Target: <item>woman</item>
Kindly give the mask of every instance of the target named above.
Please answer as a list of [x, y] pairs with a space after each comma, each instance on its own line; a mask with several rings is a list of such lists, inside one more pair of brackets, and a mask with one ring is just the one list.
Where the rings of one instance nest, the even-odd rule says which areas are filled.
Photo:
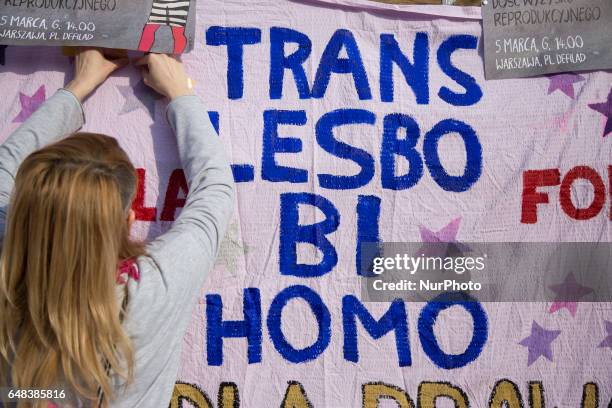
[[[200, 99], [191, 94], [181, 63], [168, 55], [150, 54], [135, 62], [143, 69], [145, 83], [171, 100], [167, 110], [168, 119], [177, 137], [179, 154], [189, 185], [189, 194], [182, 212], [170, 230], [145, 247], [129, 241], [129, 231], [134, 219], [131, 203], [136, 191], [136, 171], [114, 139], [103, 135], [75, 133], [85, 122], [81, 102], [114, 71], [128, 62], [107, 60], [99, 50], [88, 49], [77, 54], [75, 79], [48, 100], [0, 147], [0, 222], [2, 251], [0, 258], [0, 375], [10, 375], [1, 384], [10, 384], [13, 389], [63, 389], [73, 397], [53, 400], [57, 406], [168, 407], [179, 364], [181, 343], [203, 282], [212, 265], [232, 211], [234, 196], [233, 178], [225, 155]], [[28, 401], [24, 406], [47, 407], [47, 403]]]

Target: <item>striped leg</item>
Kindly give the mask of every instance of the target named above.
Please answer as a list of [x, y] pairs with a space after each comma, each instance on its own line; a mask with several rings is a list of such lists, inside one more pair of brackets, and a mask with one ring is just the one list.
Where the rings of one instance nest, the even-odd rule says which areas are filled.
[[140, 42], [138, 49], [139, 51], [148, 52], [150, 51], [155, 41], [155, 34], [161, 25], [159, 24], [148, 23], [144, 26]]
[[187, 23], [190, 7], [190, 1], [186, 0], [154, 0], [153, 3], [149, 19], [149, 23], [153, 23], [177, 26], [185, 26]]
[[174, 41], [174, 54], [180, 54], [184, 51], [187, 44], [187, 39], [185, 36], [185, 27], [181, 26], [172, 26], [172, 33]]

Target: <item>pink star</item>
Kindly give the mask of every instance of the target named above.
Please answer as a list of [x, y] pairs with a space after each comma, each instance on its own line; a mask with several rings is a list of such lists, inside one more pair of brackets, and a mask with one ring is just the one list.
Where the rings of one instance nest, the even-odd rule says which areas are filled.
[[549, 313], [554, 313], [563, 308], [567, 309], [574, 318], [577, 311], [577, 301], [578, 301], [585, 296], [593, 292], [593, 289], [582, 285], [577, 282], [572, 272], [566, 276], [564, 281], [560, 284], [549, 286], [550, 289], [557, 294], [554, 302], [549, 309]]
[[424, 243], [456, 242], [456, 238], [461, 220], [461, 216], [453, 220], [439, 231], [434, 232], [425, 227], [421, 226], [419, 228], [421, 238]]
[[[461, 216], [453, 220], [439, 231], [435, 232], [423, 226], [419, 227], [422, 242], [426, 244], [420, 248], [418, 253], [427, 256], [446, 256], [450, 250], [453, 252], [469, 252], [470, 248], [463, 244], [457, 242], [456, 238], [461, 220]], [[449, 243], [454, 245], [426, 245], [429, 244], [438, 244], [440, 243]]]
[[45, 87], [43, 84], [31, 97], [24, 94], [20, 92], [19, 95], [20, 99], [21, 109], [20, 113], [13, 119], [13, 123], [21, 123], [28, 119], [38, 108], [46, 99], [46, 94]]
[[580, 82], [585, 80], [585, 78], [578, 74], [567, 73], [563, 74], [554, 75], [549, 77], [550, 82], [548, 92], [549, 95], [555, 91], [560, 90], [572, 99], [575, 99], [574, 87], [574, 83]]

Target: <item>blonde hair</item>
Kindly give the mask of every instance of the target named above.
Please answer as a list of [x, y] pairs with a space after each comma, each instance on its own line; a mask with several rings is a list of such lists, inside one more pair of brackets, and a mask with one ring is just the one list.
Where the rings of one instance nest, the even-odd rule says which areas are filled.
[[136, 190], [137, 176], [134, 167], [115, 139], [100, 134], [78, 133], [30, 155], [19, 167], [7, 220], [6, 232], [0, 262], [0, 378], [9, 374], [8, 380], [14, 389], [45, 389], [66, 385], [81, 398], [106, 406], [113, 395], [112, 375], [117, 374], [126, 384], [131, 381], [133, 373], [133, 352], [130, 340], [122, 326], [124, 308], [117, 299], [116, 273], [119, 261], [134, 258], [143, 254], [143, 245], [130, 240], [127, 219]]

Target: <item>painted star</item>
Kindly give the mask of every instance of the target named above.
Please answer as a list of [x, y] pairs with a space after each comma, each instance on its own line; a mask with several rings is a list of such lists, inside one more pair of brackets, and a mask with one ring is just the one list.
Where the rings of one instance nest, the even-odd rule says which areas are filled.
[[608, 321], [605, 321], [605, 324], [607, 333], [607, 337], [600, 343], [598, 347], [602, 348], [605, 347], [612, 349], [612, 322]]
[[21, 123], [28, 119], [39, 107], [46, 99], [46, 93], [45, 86], [43, 85], [31, 96], [26, 95], [20, 92], [19, 97], [21, 106], [21, 110], [17, 116], [13, 119], [13, 123]]
[[606, 137], [612, 130], [612, 88], [608, 95], [606, 102], [590, 104], [589, 105], [590, 108], [602, 114], [606, 117], [606, 123], [603, 134], [603, 137]]
[[155, 106], [157, 101], [163, 97], [144, 84], [145, 83], [141, 80], [134, 86], [117, 86], [117, 88], [123, 97], [124, 99], [124, 103], [119, 114], [120, 115], [126, 114], [141, 109], [146, 109], [153, 119], [155, 116]]
[[219, 250], [219, 254], [217, 258], [217, 265], [224, 265], [227, 270], [235, 276], [238, 270], [238, 259], [243, 258], [247, 255], [250, 249], [248, 245], [244, 244], [244, 242], [238, 238], [239, 229], [237, 223], [232, 223], [229, 228], [225, 238], [222, 242]]
[[469, 248], [465, 245], [457, 242], [456, 238], [461, 220], [461, 216], [453, 220], [439, 231], [435, 232], [423, 226], [419, 227], [422, 242], [426, 244], [433, 244], [448, 243], [451, 245], [434, 245], [432, 246], [424, 245], [420, 248], [419, 253], [428, 256], [445, 256], [451, 252], [455, 255], [459, 255], [464, 252], [469, 252]]
[[574, 83], [581, 82], [585, 80], [585, 78], [579, 74], [567, 73], [555, 75], [549, 77], [550, 82], [548, 90], [549, 95], [555, 91], [560, 90], [572, 99], [575, 99], [574, 87]]
[[519, 344], [528, 348], [528, 367], [532, 364], [542, 355], [550, 361], [554, 360], [551, 348], [551, 343], [558, 337], [561, 332], [560, 330], [548, 330], [543, 328], [535, 321], [533, 321], [530, 336], [522, 340]]
[[425, 227], [421, 226], [419, 228], [420, 233], [422, 241], [428, 243], [451, 242], [455, 242], [461, 220], [461, 218], [459, 217], [452, 221], [440, 230], [436, 232], [434, 232]]
[[3, 65], [3, 67], [6, 63], [6, 48], [9, 46], [5, 45], [0, 45], [0, 65]]
[[561, 284], [549, 286], [550, 289], [557, 294], [554, 302], [549, 309], [549, 313], [554, 313], [561, 309], [566, 308], [574, 318], [577, 310], [577, 302], [585, 296], [593, 292], [593, 289], [582, 285], [576, 281], [573, 273], [569, 273]]

